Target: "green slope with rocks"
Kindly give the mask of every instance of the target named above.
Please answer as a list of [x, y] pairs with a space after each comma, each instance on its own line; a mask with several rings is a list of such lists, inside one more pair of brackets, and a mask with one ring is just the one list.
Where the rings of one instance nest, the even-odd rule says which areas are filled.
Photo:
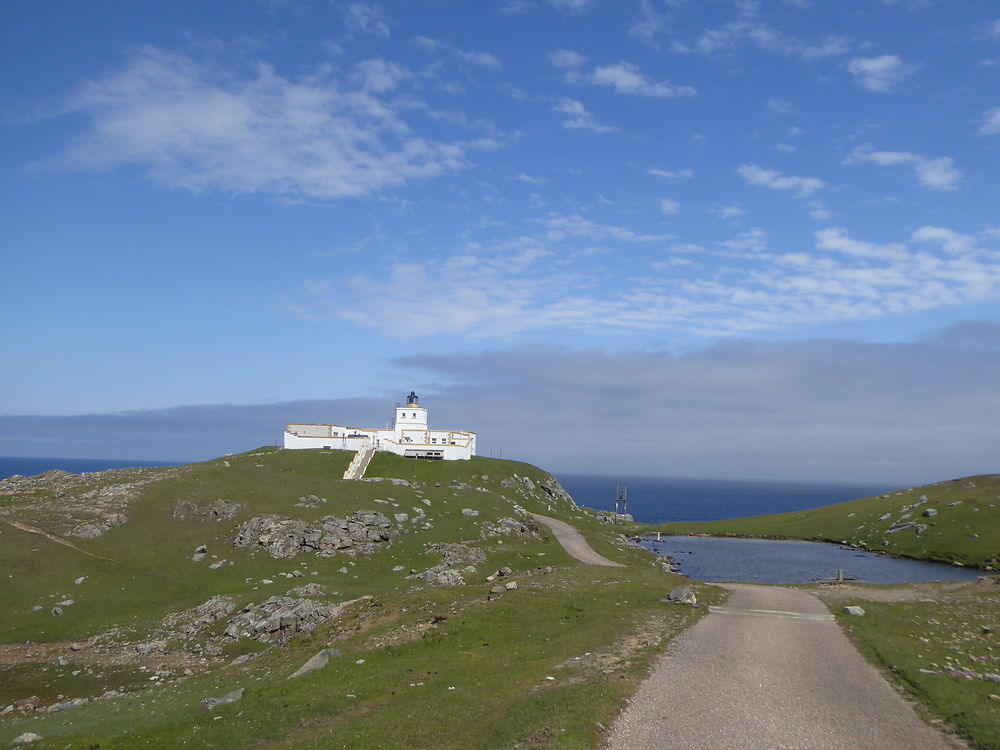
[[[457, 462], [421, 462], [377, 453], [362, 481], [341, 480], [350, 452], [263, 449], [189, 466], [73, 475], [55, 472], [0, 483], [0, 744], [34, 734], [37, 747], [444, 747], [595, 747], [663, 644], [701, 612], [661, 600], [680, 581], [591, 511], [578, 507], [550, 474], [528, 464], [481, 458]], [[589, 567], [568, 556], [531, 511], [562, 519], [580, 530], [597, 552], [623, 564], [623, 568]], [[704, 602], [720, 598], [711, 587], [697, 587]], [[307, 663], [326, 665], [288, 679]]]
[[698, 533], [776, 538], [791, 538], [844, 543], [864, 549], [919, 559], [948, 562], [991, 569], [1000, 567], [1000, 475], [981, 475], [936, 483], [805, 511], [707, 522], [678, 522], [656, 526], [652, 530], [676, 534]]

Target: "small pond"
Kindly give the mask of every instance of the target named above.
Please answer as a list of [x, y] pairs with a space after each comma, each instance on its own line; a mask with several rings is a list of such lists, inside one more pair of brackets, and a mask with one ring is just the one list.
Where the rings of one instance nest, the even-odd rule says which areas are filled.
[[682, 574], [698, 580], [782, 584], [807, 583], [836, 577], [839, 569], [845, 571], [845, 576], [858, 582], [884, 584], [896, 583], [973, 580], [983, 572], [944, 564], [893, 558], [857, 550], [835, 544], [814, 542], [677, 536], [663, 536], [659, 543], [654, 537], [642, 539], [642, 546], [658, 554], [671, 556]]

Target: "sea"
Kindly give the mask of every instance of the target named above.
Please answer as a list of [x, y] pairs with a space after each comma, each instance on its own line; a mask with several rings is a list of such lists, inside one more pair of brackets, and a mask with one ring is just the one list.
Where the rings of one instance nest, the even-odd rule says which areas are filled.
[[[637, 521], [651, 523], [678, 521], [712, 520], [810, 509], [885, 492], [899, 488], [885, 485], [752, 481], [584, 475], [580, 474], [556, 474], [558, 480], [580, 505], [603, 510], [614, 510], [617, 484], [627, 483], [628, 511]], [[123, 468], [179, 465], [185, 462], [102, 459], [18, 457], [0, 457], [0, 479], [14, 475], [33, 476], [56, 468], [75, 474]]]
[[558, 480], [578, 504], [601, 510], [614, 510], [618, 484], [625, 484], [629, 511], [636, 521], [653, 524], [674, 521], [705, 521], [806, 510], [887, 492], [899, 488], [887, 485], [672, 478], [614, 477], [574, 474], [555, 474]]
[[56, 469], [76, 474], [114, 469], [181, 465], [187, 462], [167, 461], [154, 461], [107, 459], [18, 457], [0, 457], [0, 480], [15, 475], [32, 476]]

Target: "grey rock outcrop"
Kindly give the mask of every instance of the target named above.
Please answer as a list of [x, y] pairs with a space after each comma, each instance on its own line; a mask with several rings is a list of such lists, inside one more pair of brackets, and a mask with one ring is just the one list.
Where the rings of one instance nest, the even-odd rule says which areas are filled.
[[189, 500], [178, 500], [172, 512], [172, 517], [179, 519], [186, 519], [191, 518], [195, 519], [220, 521], [234, 518], [244, 506], [242, 504], [223, 499], [218, 499], [204, 506], [200, 506]]
[[427, 545], [427, 554], [437, 554], [441, 556], [443, 564], [447, 566], [452, 566], [464, 563], [483, 563], [487, 560], [485, 552], [480, 548], [461, 543], [432, 543]]
[[420, 579], [429, 584], [438, 585], [465, 585], [465, 581], [460, 571], [448, 567], [444, 565], [440, 565], [426, 570], [415, 577]]
[[[209, 629], [212, 624], [229, 616], [235, 610], [235, 604], [233, 598], [226, 596], [218, 595], [210, 598], [203, 603], [187, 610], [166, 616], [163, 620], [164, 627], [183, 636], [190, 636], [201, 633]], [[166, 641], [158, 641], [148, 645], [162, 644], [158, 650], [163, 650], [166, 646]]]
[[351, 555], [360, 553], [369, 554], [377, 550], [380, 546], [397, 538], [401, 534], [385, 515], [377, 511], [363, 510], [341, 519], [330, 516], [311, 522], [276, 515], [256, 516], [238, 527], [233, 545], [238, 548], [252, 548], [261, 547], [274, 558], [290, 559], [301, 553], [311, 553], [321, 557], [329, 557], [341, 551]]
[[279, 643], [287, 643], [296, 633], [307, 632], [335, 614], [338, 610], [338, 606], [309, 599], [275, 596], [261, 603], [249, 605], [238, 615], [230, 619], [229, 624], [224, 633], [224, 637], [231, 640], [249, 638], [263, 642], [277, 641]]
[[83, 539], [91, 539], [98, 538], [112, 529], [118, 526], [124, 525], [127, 521], [127, 516], [122, 513], [109, 513], [95, 520], [77, 525], [70, 530], [67, 535], [70, 536]]
[[482, 524], [481, 536], [485, 539], [494, 538], [502, 536], [519, 536], [525, 538], [540, 538], [537, 526], [533, 521], [526, 520], [522, 521], [509, 517], [505, 517], [498, 520], [495, 524], [486, 520]]

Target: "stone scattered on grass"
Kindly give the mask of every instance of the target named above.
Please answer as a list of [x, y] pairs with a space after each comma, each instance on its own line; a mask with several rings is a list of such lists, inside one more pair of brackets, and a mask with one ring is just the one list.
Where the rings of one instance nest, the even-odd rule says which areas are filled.
[[844, 613], [854, 616], [863, 616], [867, 613], [862, 607], [858, 606], [846, 606], [842, 609]]
[[666, 599], [667, 602], [671, 602], [690, 605], [697, 605], [697, 600], [696, 596], [691, 586], [678, 586], [671, 590]]
[[328, 664], [331, 657], [339, 657], [343, 655], [339, 650], [331, 648], [326, 648], [317, 653], [303, 664], [297, 671], [290, 675], [287, 679], [295, 678], [316, 670], [323, 668]]
[[43, 739], [43, 737], [33, 732], [24, 732], [13, 740], [13, 744], [28, 744], [37, 742]]
[[240, 688], [218, 698], [206, 698], [201, 701], [200, 706], [200, 711], [209, 711], [220, 705], [232, 704], [239, 701], [243, 696], [245, 688]]

